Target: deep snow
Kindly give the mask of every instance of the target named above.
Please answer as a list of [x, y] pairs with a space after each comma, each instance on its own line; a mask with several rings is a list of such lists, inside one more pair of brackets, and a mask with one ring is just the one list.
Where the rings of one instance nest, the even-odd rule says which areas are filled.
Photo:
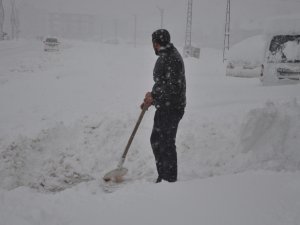
[[124, 44], [115, 46], [92, 42], [79, 42], [64, 40], [61, 52], [44, 53], [41, 42], [22, 40], [0, 42], [0, 219], [0, 224], [132, 224], [265, 224], [269, 225], [284, 224], [291, 225], [300, 224], [300, 184], [299, 180], [300, 160], [300, 122], [299, 85], [263, 87], [258, 79], [246, 79], [226, 77], [221, 51], [212, 49], [202, 49], [200, 60], [189, 58], [184, 60], [186, 65], [188, 106], [178, 132], [177, 142], [179, 165], [179, 180], [176, 184], [162, 183], [157, 185], [153, 183], [156, 177], [154, 161], [149, 142], [154, 109], [149, 109], [144, 118], [130, 150], [125, 165], [129, 170], [125, 184], [115, 189], [109, 194], [105, 192], [105, 186], [101, 179], [103, 174], [116, 166], [140, 111], [139, 106], [145, 94], [152, 87], [152, 70], [156, 58], [150, 45], [133, 48]]

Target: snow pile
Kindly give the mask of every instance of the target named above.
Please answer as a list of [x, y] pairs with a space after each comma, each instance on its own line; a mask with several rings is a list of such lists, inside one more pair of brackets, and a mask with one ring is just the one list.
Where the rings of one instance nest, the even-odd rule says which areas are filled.
[[252, 109], [239, 119], [237, 113], [231, 117], [226, 115], [226, 120], [218, 118], [208, 119], [204, 122], [191, 122], [184, 125], [185, 132], [182, 138], [179, 130], [179, 139], [182, 139], [178, 148], [182, 150], [179, 154], [179, 158], [180, 164], [183, 168], [181, 174], [183, 180], [209, 177], [255, 170], [288, 171], [300, 171], [300, 154], [299, 150], [300, 140], [300, 105], [296, 100], [283, 103], [276, 103], [269, 101], [262, 107]]
[[[17, 136], [13, 142], [7, 143], [3, 139], [0, 143], [1, 145], [0, 160], [0, 188], [11, 190], [22, 186], [26, 186], [32, 188], [42, 191], [57, 192], [74, 186], [79, 183], [94, 180], [98, 181], [105, 172], [115, 168], [126, 143], [136, 118], [132, 116], [126, 116], [121, 119], [111, 116], [104, 116], [101, 121], [83, 119], [72, 125], [66, 125], [63, 123], [58, 123], [54, 127], [42, 130], [36, 137]], [[155, 176], [154, 160], [148, 142], [148, 137], [144, 134], [149, 132], [149, 128], [145, 129], [144, 125], [141, 125], [140, 131], [143, 135], [138, 134], [128, 156], [126, 165], [129, 169], [128, 177], [135, 180], [147, 180], [152, 182]]]
[[0, 155], [0, 160], [1, 164], [0, 171], [0, 177], [1, 181], [0, 185], [2, 188], [11, 189], [21, 186], [26, 186], [39, 189], [44, 188], [50, 191], [59, 191], [76, 184], [82, 181], [86, 181], [91, 179], [89, 175], [81, 175], [85, 170], [81, 166], [80, 159], [76, 158], [74, 151], [77, 147], [78, 142], [76, 141], [78, 137], [78, 133], [77, 129], [70, 130], [60, 123], [57, 127], [43, 131], [34, 139], [24, 137], [20, 137], [14, 142], [5, 147], [5, 150]]
[[[120, 157], [131, 128], [128, 126], [134, 123], [133, 119], [128, 118], [128, 122], [112, 117], [108, 117], [99, 122], [80, 121], [73, 126], [67, 126], [61, 123], [52, 128], [44, 130], [35, 138], [23, 137], [18, 137], [14, 142], [2, 147], [5, 149], [0, 154], [0, 187], [9, 190], [22, 186], [26, 186], [43, 191], [57, 192], [74, 186], [79, 183], [101, 178], [101, 174], [103, 174], [117, 165], [117, 161]], [[137, 140], [128, 158], [129, 161], [136, 161], [136, 163], [130, 162], [130, 175], [136, 179], [141, 179], [148, 178], [146, 174], [155, 177], [151, 152], [144, 156], [144, 152], [137, 149], [142, 149], [141, 144]]]
[[251, 66], [252, 65], [259, 65], [262, 63], [263, 59], [265, 44], [265, 39], [263, 35], [258, 35], [246, 39], [236, 44], [231, 47], [228, 53], [228, 60], [234, 64], [247, 65]]
[[240, 140], [237, 149], [240, 153], [233, 158], [233, 167], [241, 171], [252, 169], [265, 169], [279, 171], [293, 171], [300, 170], [300, 153], [299, 149], [300, 143], [300, 105], [296, 100], [294, 101], [281, 104], [276, 104], [273, 102], [267, 102], [263, 108], [254, 109], [250, 111], [241, 127], [240, 136]]

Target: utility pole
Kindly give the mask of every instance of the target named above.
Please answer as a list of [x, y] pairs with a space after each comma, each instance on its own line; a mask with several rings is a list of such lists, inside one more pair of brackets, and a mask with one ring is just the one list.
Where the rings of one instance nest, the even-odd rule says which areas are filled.
[[231, 7], [230, 0], [227, 0], [226, 13], [225, 29], [224, 38], [223, 55], [223, 63], [226, 59], [226, 53], [229, 49], [230, 45], [230, 13], [231, 15], [230, 9]]
[[193, 2], [192, 0], [188, 0], [187, 18], [186, 25], [185, 42], [185, 48], [190, 48], [191, 46], [192, 27], [192, 8]]
[[161, 29], [163, 29], [163, 25], [164, 13], [164, 9], [157, 6], [158, 10], [160, 11], [161, 21]]
[[137, 37], [137, 16], [138, 15], [134, 14], [134, 47], [136, 47]]
[[3, 26], [4, 24], [4, 9], [3, 5], [2, 0], [0, 0], [0, 40], [3, 40], [4, 38]]
[[100, 29], [100, 39], [102, 43], [103, 41], [103, 23], [101, 20]]
[[11, 0], [11, 15], [10, 19], [11, 25], [11, 38], [14, 39], [18, 39], [19, 35], [19, 27], [20, 21], [19, 23], [18, 9], [17, 11], [15, 0]]
[[114, 20], [115, 32], [115, 44], [118, 44], [119, 43], [118, 38], [118, 20], [116, 19]]
[[187, 19], [186, 26], [185, 41], [185, 45], [183, 51], [183, 56], [185, 57], [189, 57], [189, 56], [197, 58], [201, 57], [200, 56], [200, 48], [194, 47], [192, 45], [192, 40], [191, 42], [192, 34], [192, 12], [193, 2], [192, 0], [188, 0]]

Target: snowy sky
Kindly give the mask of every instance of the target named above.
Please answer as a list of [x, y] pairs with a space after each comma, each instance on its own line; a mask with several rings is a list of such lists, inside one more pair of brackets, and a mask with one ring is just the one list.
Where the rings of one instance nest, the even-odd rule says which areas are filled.
[[[141, 16], [159, 17], [159, 11], [157, 7], [165, 9], [165, 16], [170, 21], [182, 19], [182, 15], [185, 19], [185, 14], [177, 14], [179, 13], [186, 12], [187, 4], [187, 0], [105, 0], [50, 0], [52, 1], [44, 0], [29, 0], [39, 7], [55, 11], [64, 11], [85, 13], [102, 14], [106, 16], [119, 17], [121, 18], [127, 15], [133, 14], [135, 13]], [[232, 19], [243, 19], [240, 17], [254, 19], [258, 16], [271, 15], [280, 13], [287, 14], [299, 12], [300, 6], [300, 0], [231, 0], [232, 14]], [[193, 16], [196, 19], [201, 18], [201, 20], [212, 21], [215, 19], [219, 19], [224, 20], [226, 0], [194, 0], [193, 3], [194, 7]]]
[[[160, 12], [158, 8], [164, 8], [164, 26], [174, 34], [178, 41], [183, 42], [185, 31], [187, 4], [187, 0], [93, 0], [33, 0], [20, 0], [18, 1], [29, 2], [37, 8], [53, 12], [63, 12], [76, 13], [93, 14], [98, 16], [99, 20], [103, 21], [108, 26], [112, 27], [115, 20], [119, 21], [119, 27], [123, 27], [123, 31], [120, 31], [120, 35], [126, 33], [125, 36], [130, 37], [133, 24], [134, 19], [133, 15], [137, 13], [139, 34], [144, 38], [148, 35], [155, 29], [160, 27]], [[240, 28], [251, 29], [261, 25], [261, 22], [267, 17], [288, 14], [295, 14], [300, 12], [300, 0], [231, 0], [231, 29]], [[217, 43], [222, 43], [225, 18], [226, 0], [193, 0], [193, 36], [192, 41], [198, 43], [204, 40], [209, 41], [213, 38]]]

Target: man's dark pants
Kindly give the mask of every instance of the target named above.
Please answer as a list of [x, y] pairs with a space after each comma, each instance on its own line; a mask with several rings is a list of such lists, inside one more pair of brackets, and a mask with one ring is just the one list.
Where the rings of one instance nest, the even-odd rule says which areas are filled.
[[175, 144], [178, 125], [184, 114], [184, 109], [176, 110], [165, 110], [157, 109], [154, 118], [154, 123], [152, 132], [150, 140], [153, 151], [155, 157], [157, 170], [159, 175], [158, 182], [162, 179], [171, 182], [175, 182], [177, 179], [177, 159], [176, 146]]

